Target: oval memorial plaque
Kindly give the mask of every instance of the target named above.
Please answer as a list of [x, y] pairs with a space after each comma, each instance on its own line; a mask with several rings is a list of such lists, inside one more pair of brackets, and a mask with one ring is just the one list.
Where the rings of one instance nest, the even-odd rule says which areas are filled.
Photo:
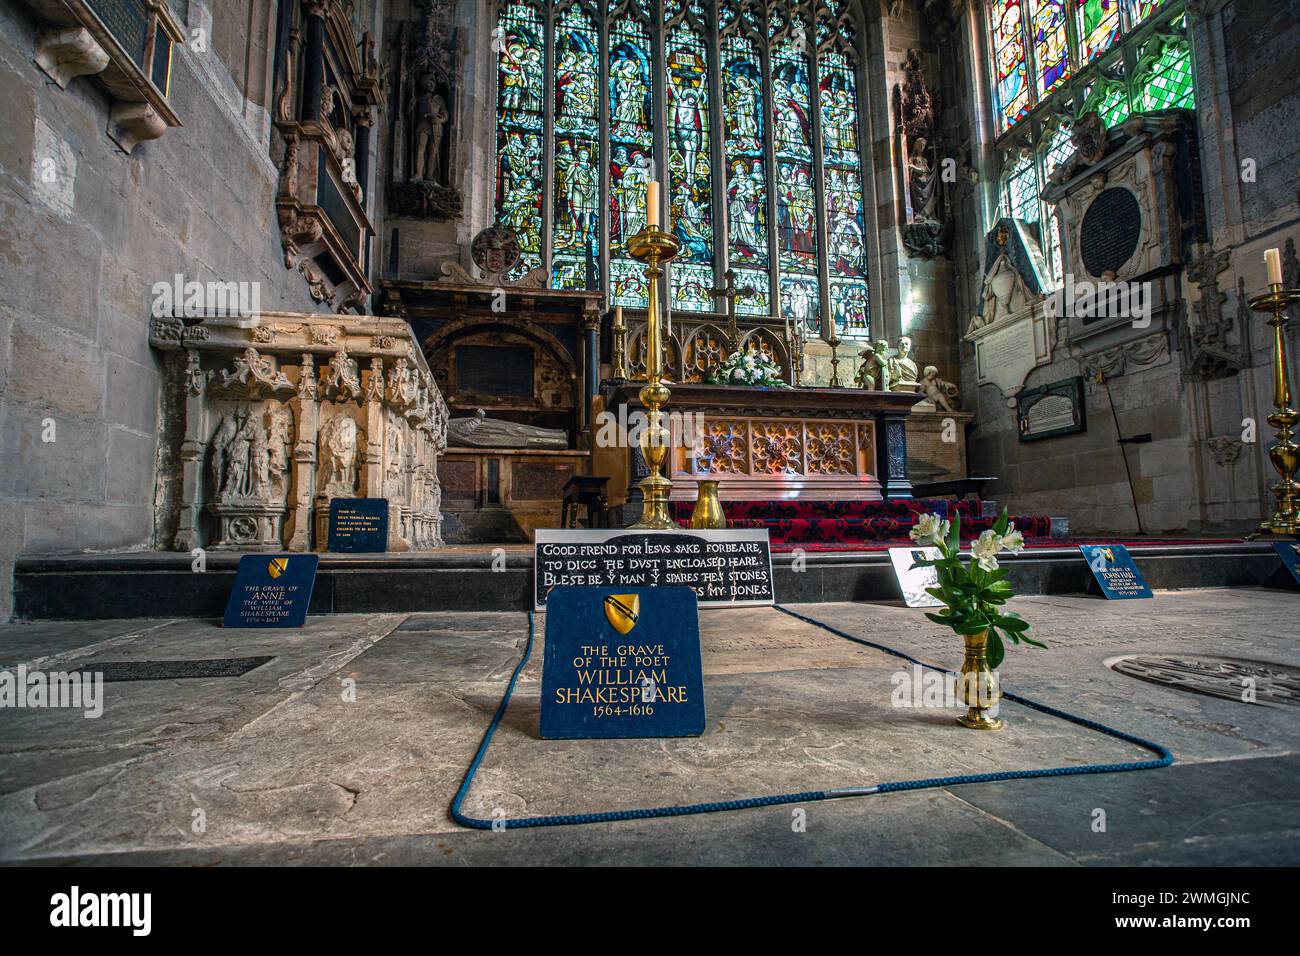
[[1108, 272], [1117, 272], [1132, 256], [1136, 250], [1141, 236], [1142, 216], [1138, 200], [1130, 190], [1120, 187], [1111, 187], [1101, 192], [1091, 204], [1084, 215], [1080, 233], [1080, 252], [1083, 263], [1089, 274], [1101, 278]]

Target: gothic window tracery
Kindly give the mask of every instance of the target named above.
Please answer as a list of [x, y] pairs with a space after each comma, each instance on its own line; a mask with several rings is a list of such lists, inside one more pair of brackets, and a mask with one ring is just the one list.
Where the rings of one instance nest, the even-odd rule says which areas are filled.
[[670, 308], [685, 312], [721, 312], [714, 290], [733, 268], [737, 287], [754, 289], [734, 305], [741, 314], [784, 317], [819, 335], [833, 322], [841, 337], [870, 336], [867, 209], [864, 205], [859, 28], [844, 0], [594, 0], [501, 0], [498, 6], [497, 160], [496, 217], [519, 235], [523, 256], [512, 277], [543, 267], [554, 289], [605, 289], [610, 306], [644, 307], [648, 302], [644, 266], [628, 255], [627, 239], [644, 226], [648, 182], [663, 183], [661, 221], [681, 242], [681, 252], [666, 271], [665, 296]]

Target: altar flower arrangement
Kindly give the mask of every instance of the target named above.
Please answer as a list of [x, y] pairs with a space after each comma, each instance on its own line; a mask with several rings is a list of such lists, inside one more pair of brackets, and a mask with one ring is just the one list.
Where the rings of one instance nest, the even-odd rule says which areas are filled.
[[787, 387], [781, 368], [760, 352], [752, 348], [743, 352], [738, 351], [729, 356], [725, 361], [710, 368], [706, 375], [707, 384], [773, 387]]
[[961, 673], [960, 698], [971, 707], [965, 716], [957, 719], [968, 727], [995, 730], [1003, 725], [996, 717], [996, 704], [1001, 695], [996, 672], [1005, 655], [1004, 637], [1015, 644], [1024, 643], [1038, 647], [1047, 646], [1027, 636], [1031, 626], [1016, 613], [1002, 609], [1013, 593], [1006, 569], [999, 566], [997, 556], [1003, 552], [1019, 553], [1025, 542], [1004, 510], [993, 528], [984, 530], [970, 546], [969, 564], [961, 560], [960, 515], [955, 513], [951, 522], [934, 513], [920, 516], [909, 536], [920, 545], [936, 547], [941, 553], [938, 559], [917, 561], [912, 567], [935, 567], [939, 585], [925, 590], [946, 606], [937, 613], [926, 613], [928, 619], [952, 629], [965, 641], [966, 654]]

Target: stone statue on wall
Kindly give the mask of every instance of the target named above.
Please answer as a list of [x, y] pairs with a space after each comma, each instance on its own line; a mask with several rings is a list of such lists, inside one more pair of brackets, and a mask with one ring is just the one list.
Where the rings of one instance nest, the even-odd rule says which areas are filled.
[[888, 389], [895, 391], [916, 391], [918, 387], [919, 370], [917, 364], [911, 356], [913, 344], [910, 336], [901, 336], [897, 352], [888, 359], [889, 379]]
[[422, 78], [414, 109], [416, 138], [413, 176], [413, 180], [427, 180], [445, 185], [442, 166], [442, 146], [444, 129], [450, 117], [445, 101], [436, 91], [435, 78], [427, 72]]
[[541, 428], [499, 419], [487, 418], [484, 409], [478, 409], [474, 417], [449, 419], [447, 426], [448, 445], [455, 447], [518, 448], [537, 448], [568, 449], [568, 434], [565, 430]]
[[361, 431], [354, 420], [346, 414], [336, 414], [321, 428], [319, 438], [320, 492], [329, 497], [351, 497], [356, 489], [358, 448], [361, 442]]
[[452, 182], [457, 70], [456, 32], [453, 23], [454, 5], [444, 0], [425, 0], [420, 9], [418, 26], [405, 22], [398, 28], [391, 105], [393, 127], [390, 139], [392, 154], [388, 200], [390, 212], [398, 216], [422, 219], [459, 219], [464, 201]]
[[898, 155], [902, 164], [905, 189], [903, 236], [905, 246], [915, 254], [930, 258], [943, 254], [945, 243], [945, 221], [938, 165], [939, 156], [935, 144], [936, 101], [925, 81], [923, 64], [917, 50], [910, 49], [903, 64], [904, 80], [895, 87], [894, 105], [897, 121]]
[[859, 387], [870, 390], [890, 391], [890, 363], [888, 342], [882, 339], [860, 352], [859, 356], [862, 360], [857, 377]]
[[263, 414], [243, 408], [223, 415], [210, 443], [210, 466], [216, 500], [223, 502], [239, 501], [269, 502], [273, 496], [271, 481], [273, 465], [270, 438], [261, 420]]
[[919, 381], [919, 388], [935, 406], [938, 410], [950, 412], [960, 410], [960, 389], [952, 383], [939, 378], [937, 366], [927, 365]]

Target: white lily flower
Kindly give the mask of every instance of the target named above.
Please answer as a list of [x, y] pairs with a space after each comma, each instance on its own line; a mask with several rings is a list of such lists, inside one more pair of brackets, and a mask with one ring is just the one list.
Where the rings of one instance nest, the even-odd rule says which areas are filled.
[[933, 543], [937, 540], [946, 539], [950, 525], [948, 521], [940, 519], [939, 515], [932, 513], [928, 513], [920, 516], [909, 534], [913, 541]]
[[971, 555], [981, 569], [988, 571], [996, 571], [999, 566], [996, 555], [1002, 549], [1003, 539], [996, 534], [992, 529], [986, 529], [971, 546]]
[[1023, 550], [1024, 546], [1024, 541], [1022, 533], [1015, 530], [1014, 523], [1008, 525], [1008, 531], [1001, 539], [1002, 547], [1007, 550], [1013, 553], [1017, 553]]

